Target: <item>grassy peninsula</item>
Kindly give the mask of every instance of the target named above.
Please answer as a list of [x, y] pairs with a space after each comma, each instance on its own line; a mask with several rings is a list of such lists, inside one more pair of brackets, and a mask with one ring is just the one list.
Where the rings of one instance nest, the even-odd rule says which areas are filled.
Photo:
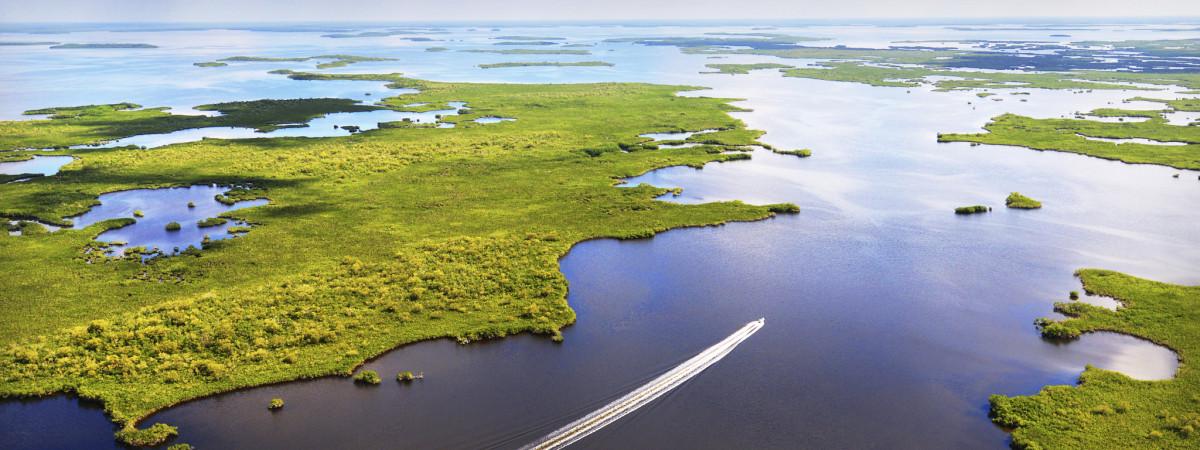
[[998, 424], [1013, 429], [1012, 447], [1024, 449], [1047, 448], [1195, 448], [1200, 434], [1200, 373], [1190, 367], [1192, 359], [1200, 350], [1200, 286], [1181, 286], [1147, 280], [1111, 271], [1086, 269], [1077, 272], [1087, 293], [1111, 297], [1119, 301], [1123, 307], [1114, 311], [1080, 302], [1058, 303], [1054, 309], [1072, 318], [1060, 321], [1041, 319], [1038, 323], [1044, 337], [1069, 339], [1091, 331], [1112, 331], [1141, 337], [1173, 349], [1182, 361], [1174, 379], [1159, 381], [1138, 381], [1120, 373], [1098, 369], [1089, 365], [1080, 377], [1078, 386], [1047, 386], [1035, 395], [1009, 397], [995, 394], [990, 398], [992, 418]]
[[[469, 102], [472, 114], [517, 118], [503, 127], [468, 125], [469, 114], [454, 128], [382, 128], [343, 137], [210, 140], [143, 150], [129, 148], [56, 150], [81, 159], [54, 176], [0, 186], [0, 216], [58, 218], [84, 212], [101, 193], [138, 188], [214, 183], [243, 186], [237, 196], [270, 198], [271, 204], [221, 215], [258, 224], [252, 232], [233, 240], [213, 241], [198, 253], [149, 261], [121, 260], [87, 265], [84, 253], [98, 233], [132, 219], [101, 222], [83, 229], [0, 237], [0, 346], [0, 395], [11, 397], [67, 392], [102, 402], [111, 419], [125, 428], [117, 437], [130, 444], [162, 439], [176, 431], [166, 424], [133, 428], [146, 414], [182, 401], [237, 388], [325, 375], [350, 375], [363, 361], [404, 343], [449, 336], [463, 342], [528, 332], [554, 336], [576, 316], [565, 300], [567, 286], [557, 261], [575, 242], [596, 237], [642, 238], [670, 228], [760, 219], [800, 209], [790, 204], [755, 206], [736, 201], [693, 205], [655, 201], [670, 190], [648, 186], [615, 187], [616, 180], [665, 166], [702, 164], [745, 158], [745, 153], [725, 154], [708, 146], [621, 151], [619, 146], [641, 143], [641, 133], [713, 129], [726, 130], [704, 137], [737, 146], [757, 134], [729, 115], [731, 99], [679, 97], [675, 93], [692, 87], [620, 83], [560, 85], [463, 84], [422, 81], [394, 75], [289, 74], [295, 79], [371, 79], [421, 91], [386, 99], [387, 104]], [[6, 149], [113, 139], [140, 130], [162, 130], [168, 115], [156, 109], [134, 110], [130, 104], [51, 109], [54, 119], [1, 123]], [[225, 111], [232, 117], [260, 108], [261, 115], [242, 116], [243, 122], [292, 122], [265, 100]], [[174, 283], [151, 282], [161, 278], [181, 280]]]
[[[988, 132], [976, 134], [938, 134], [938, 142], [952, 142], [959, 141], [1028, 147], [1034, 149], [1070, 152], [1131, 163], [1157, 164], [1183, 169], [1200, 169], [1200, 127], [1170, 125], [1156, 112], [1112, 110], [1094, 110], [1091, 115], [1107, 117], [1151, 117], [1143, 122], [1105, 122], [1075, 119], [1037, 119], [1011, 114], [996, 117], [984, 127]], [[1132, 142], [1117, 143], [1087, 139], [1086, 137], [1117, 139], [1142, 138], [1154, 141], [1183, 143], [1187, 145], [1160, 145]]]
[[553, 54], [576, 55], [590, 55], [591, 51], [585, 50], [548, 49], [502, 49], [498, 50], [482, 49], [465, 49], [458, 52], [479, 53], [490, 53], [510, 55], [517, 54]]
[[[271, 131], [285, 124], [302, 123], [329, 113], [377, 110], [382, 107], [360, 104], [355, 100], [326, 98], [318, 99], [265, 100], [222, 103], [197, 106], [198, 110], [222, 112], [218, 117], [173, 115], [165, 113], [165, 108], [136, 109], [141, 105], [129, 103], [48, 108], [26, 111], [28, 115], [51, 114], [51, 119], [22, 122], [0, 122], [0, 151], [30, 148], [60, 148], [77, 145], [98, 144], [111, 140], [137, 135], [164, 133], [184, 129], [220, 126], [256, 128], [261, 131]], [[0, 208], [2, 213], [10, 203], [6, 202]]]
[[485, 64], [477, 65], [481, 68], [496, 68], [519, 67], [552, 66], [557, 66], [561, 67], [568, 66], [615, 66], [611, 63], [598, 61], [586, 61], [582, 62], [509, 62]]
[[55, 49], [125, 49], [158, 48], [158, 46], [144, 43], [68, 43], [64, 44], [54, 45], [48, 48]]
[[[398, 60], [394, 58], [356, 56], [353, 55], [333, 54], [335, 55], [322, 55], [307, 57], [295, 57], [289, 58], [267, 57], [237, 56], [220, 59], [217, 62], [302, 62], [317, 59], [331, 59], [332, 61], [317, 64], [315, 68], [320, 69], [340, 67], [355, 63], [367, 61], [394, 61]], [[194, 65], [211, 64], [215, 63], [197, 63]]]

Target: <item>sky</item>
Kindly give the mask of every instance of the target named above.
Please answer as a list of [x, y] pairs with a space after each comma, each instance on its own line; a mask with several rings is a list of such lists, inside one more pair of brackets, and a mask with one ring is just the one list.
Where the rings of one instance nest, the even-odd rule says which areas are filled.
[[1070, 17], [1192, 17], [1200, 17], [1200, 0], [801, 0], [455, 0], [451, 1], [375, 0], [342, 0], [334, 1], [290, 0], [0, 0], [0, 23], [23, 22], [258, 22], [289, 21], [378, 21], [401, 22], [438, 21], [577, 21], [735, 19], [850, 19]]

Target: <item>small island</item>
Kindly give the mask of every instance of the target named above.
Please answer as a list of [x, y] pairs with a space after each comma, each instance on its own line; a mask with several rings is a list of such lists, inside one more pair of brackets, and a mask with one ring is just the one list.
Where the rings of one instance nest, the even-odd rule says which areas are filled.
[[119, 43], [103, 44], [91, 43], [87, 44], [73, 43], [68, 43], [66, 44], [54, 45], [48, 48], [55, 49], [121, 49], [144, 48], [158, 48], [158, 46], [144, 43]]
[[511, 62], [487, 64], [480, 64], [479, 67], [484, 69], [493, 68], [518, 67], [547, 66], [614, 66], [615, 64], [606, 62], [596, 61], [585, 61], [583, 62]]
[[1022, 195], [1018, 192], [1012, 192], [1006, 199], [1005, 203], [1007, 207], [1021, 209], [1036, 209], [1042, 207], [1042, 203]]
[[975, 205], [973, 206], [959, 207], [955, 208], [955, 213], [961, 215], [965, 215], [988, 212], [992, 209], [986, 206], [980, 205]]

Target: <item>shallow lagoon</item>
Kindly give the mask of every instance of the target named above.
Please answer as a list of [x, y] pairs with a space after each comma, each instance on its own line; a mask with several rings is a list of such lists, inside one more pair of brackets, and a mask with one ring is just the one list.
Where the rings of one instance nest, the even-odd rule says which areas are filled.
[[[716, 87], [686, 94], [749, 99], [736, 104], [755, 111], [734, 115], [769, 133], [762, 140], [781, 149], [812, 148], [811, 159], [756, 151], [751, 160], [656, 171], [630, 181], [685, 189], [674, 201], [689, 203], [738, 199], [753, 203], [796, 202], [804, 212], [761, 222], [672, 231], [648, 240], [579, 243], [561, 262], [579, 322], [564, 330], [565, 344], [527, 335], [461, 346], [445, 340], [406, 346], [366, 365], [389, 381], [375, 388], [361, 388], [342, 378], [327, 378], [245, 390], [180, 405], [149, 418], [180, 426], [180, 441], [202, 446], [516, 447], [585, 413], [709, 346], [749, 320], [766, 317], [768, 326], [724, 360], [676, 391], [581, 444], [600, 447], [794, 447], [798, 441], [814, 447], [1004, 447], [1007, 436], [986, 419], [988, 394], [1031, 394], [1047, 384], [1071, 384], [1086, 363], [1157, 378], [1173, 373], [1172, 354], [1140, 340], [1104, 332], [1068, 342], [1041, 339], [1031, 324], [1080, 285], [1070, 274], [1080, 267], [1100, 267], [1180, 284], [1199, 284], [1200, 248], [1193, 226], [1200, 212], [1171, 207], [1200, 201], [1195, 184], [1169, 178], [1178, 169], [1129, 165], [1071, 154], [1002, 147], [936, 143], [936, 132], [975, 132], [993, 116], [1008, 112], [1038, 117], [1068, 117], [1145, 93], [1029, 90], [1028, 102], [984, 102], [968, 91], [943, 93], [779, 77], [773, 70], [734, 76], [699, 75], [710, 59], [669, 48], [597, 42], [608, 37], [693, 35], [748, 27], [556, 27], [456, 33], [456, 41], [430, 43], [370, 38], [330, 39], [304, 33], [217, 32], [242, 39], [232, 48], [187, 47], [189, 52], [220, 57], [236, 55], [309, 56], [337, 44], [365, 57], [403, 55], [402, 62], [359, 63], [337, 70], [349, 72], [393, 71], [446, 81], [647, 81]], [[63, 104], [96, 103], [95, 98], [184, 107], [225, 100], [325, 96], [337, 90], [359, 96], [381, 83], [294, 81], [260, 72], [277, 68], [305, 69], [304, 63], [251, 64], [206, 69], [207, 86], [162, 85], [132, 94], [123, 73], [107, 73], [118, 85], [81, 93], [59, 93], [61, 79], [35, 87], [3, 111]], [[0, 430], [42, 430], [0, 433], [0, 447], [20, 446], [63, 429], [64, 416], [80, 447], [112, 447], [112, 428], [96, 410], [74, 407], [74, 400], [54, 397], [45, 400], [0, 402]], [[472, 68], [481, 62], [519, 61], [515, 56], [423, 51], [429, 45], [478, 49], [496, 34], [556, 35], [597, 45], [589, 50], [617, 67], [567, 71], [521, 67], [500, 73]], [[1040, 39], [1055, 31], [960, 31], [937, 27], [892, 28], [815, 26], [774, 32], [838, 37], [827, 44], [876, 45], [890, 40], [932, 38]], [[955, 217], [952, 207], [976, 203], [1000, 207], [1014, 189], [1046, 203], [1040, 211], [997, 211], [974, 217]], [[138, 56], [133, 63], [160, 74], [188, 70]], [[85, 66], [104, 62], [111, 54], [54, 54]], [[425, 371], [426, 378], [407, 387], [389, 382], [399, 371]], [[1111, 39], [1113, 26], [1070, 32], [1077, 39]], [[740, 55], [718, 61], [798, 63], [802, 61]], [[1121, 38], [1170, 38], [1176, 34], [1128, 29]], [[181, 33], [136, 33], [138, 41], [183, 39]], [[285, 410], [271, 415], [264, 406], [274, 396], [288, 401]], [[0, 65], [0, 72], [47, 70], [31, 62], [26, 67]], [[184, 54], [180, 64], [216, 59]], [[0, 83], [32, 83], [23, 73]], [[161, 101], [169, 92], [183, 92], [181, 100]]]
[[[78, 216], [66, 218], [74, 223], [73, 229], [79, 229], [100, 221], [117, 218], [135, 218], [135, 224], [102, 232], [94, 239], [104, 242], [125, 242], [125, 244], [110, 246], [117, 254], [124, 248], [144, 246], [148, 250], [156, 249], [169, 255], [192, 246], [199, 248], [206, 235], [211, 241], [235, 237], [227, 231], [232, 226], [246, 227], [252, 225], [231, 220], [221, 225], [201, 228], [197, 222], [229, 211], [268, 204], [266, 199], [249, 200], [227, 205], [217, 201], [213, 198], [228, 191], [229, 187], [202, 185], [186, 187], [155, 189], [141, 189], [102, 194], [99, 198], [101, 204]], [[170, 221], [181, 224], [181, 230], [169, 231], [164, 228]], [[135, 217], [134, 211], [141, 211], [144, 217]], [[189, 201], [196, 206], [189, 207]]]
[[34, 156], [30, 159], [20, 161], [4, 162], [0, 162], [0, 174], [10, 175], [37, 174], [48, 176], [58, 173], [59, 169], [73, 161], [75, 157], [69, 156]]

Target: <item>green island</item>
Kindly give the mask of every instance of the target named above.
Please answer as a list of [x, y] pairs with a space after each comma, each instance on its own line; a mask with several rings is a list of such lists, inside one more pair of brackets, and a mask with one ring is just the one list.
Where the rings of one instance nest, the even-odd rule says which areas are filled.
[[1041, 208], [1042, 204], [1040, 201], [1034, 200], [1017, 192], [1013, 192], [1006, 198], [1005, 203], [1008, 208], [1025, 209], [1034, 209]]
[[228, 64], [223, 62], [202, 62], [198, 63], [193, 63], [194, 66], [201, 67], [221, 67], [228, 66]]
[[494, 37], [491, 39], [510, 41], [542, 41], [561, 40], [565, 40], [565, 38], [559, 37], [550, 37], [532, 36], [510, 35], [501, 36]]
[[558, 45], [560, 42], [548, 41], [502, 41], [493, 43], [493, 45], [513, 46], [532, 45], [545, 46], [554, 45]]
[[158, 46], [144, 43], [67, 43], [65, 44], [54, 45], [48, 48], [55, 49], [121, 49], [144, 48], [158, 48]]
[[479, 64], [479, 68], [495, 68], [518, 67], [549, 66], [613, 66], [616, 64], [599, 61], [584, 61], [582, 62], [511, 62], [484, 64]]
[[554, 54], [577, 55], [590, 55], [591, 51], [585, 50], [545, 49], [502, 49], [498, 50], [480, 49], [465, 49], [458, 52], [479, 53], [490, 53], [510, 55], [517, 54]]
[[1055, 310], [1071, 318], [1064, 320], [1040, 319], [1037, 323], [1045, 338], [1070, 339], [1089, 332], [1110, 331], [1136, 336], [1170, 348], [1177, 353], [1180, 363], [1174, 378], [1160, 381], [1139, 381], [1117, 372], [1098, 369], [1089, 365], [1081, 375], [1077, 386], [1049, 386], [1032, 396], [993, 395], [990, 399], [991, 415], [996, 423], [1012, 430], [1012, 447], [1020, 449], [1065, 448], [1194, 448], [1200, 424], [1200, 373], [1190, 368], [1191, 357], [1200, 351], [1200, 286], [1181, 286], [1147, 280], [1111, 271], [1086, 269], [1076, 272], [1087, 294], [1114, 298], [1122, 305], [1115, 311], [1081, 302], [1056, 303]]
[[[142, 150], [130, 147], [65, 149], [44, 153], [74, 155], [81, 159], [53, 176], [0, 185], [6, 218], [39, 218], [55, 224], [94, 205], [99, 194], [123, 190], [213, 183], [238, 187], [217, 200], [268, 198], [270, 204], [221, 214], [258, 225], [238, 239], [212, 241], [188, 255], [154, 259], [116, 258], [89, 265], [86, 250], [108, 245], [94, 240], [100, 232], [130, 223], [134, 219], [113, 219], [83, 228], [16, 236], [0, 234], [0, 309], [0, 397], [20, 397], [67, 393], [101, 402], [109, 417], [123, 428], [115, 437], [131, 446], [160, 442], [177, 432], [166, 423], [135, 428], [146, 415], [183, 401], [245, 387], [330, 375], [349, 376], [366, 360], [405, 343], [447, 337], [463, 342], [529, 332], [561, 339], [560, 328], [575, 321], [557, 261], [576, 243], [590, 238], [645, 238], [673, 228], [756, 220], [800, 210], [795, 204], [751, 205], [736, 201], [688, 205], [653, 200], [673, 190], [649, 186], [615, 187], [619, 180], [662, 167], [738, 160], [750, 155], [706, 147], [620, 149], [645, 142], [644, 133], [718, 129], [703, 138], [736, 148], [759, 136], [729, 114], [732, 100], [675, 95], [697, 87], [622, 83], [529, 85], [448, 83], [408, 79], [396, 74], [353, 75], [290, 73], [295, 80], [376, 80], [420, 91], [385, 99], [384, 106], [465, 101], [473, 107], [456, 128], [384, 127], [343, 137], [206, 140]], [[46, 109], [52, 119], [0, 123], [0, 146], [6, 149], [73, 145], [204, 124], [254, 126], [293, 122], [321, 111], [375, 107], [338, 99], [243, 102], [210, 106], [227, 112], [221, 117], [179, 117], [129, 104]], [[468, 125], [473, 115], [517, 118], [503, 127]]]
[[[1093, 50], [1077, 50], [1053, 45], [1059, 52], [1049, 55], [1024, 54], [1020, 56], [994, 51], [899, 47], [886, 48], [814, 47], [797, 45], [818, 38], [763, 34], [759, 37], [735, 37], [743, 35], [726, 33], [701, 37], [626, 38], [605, 40], [612, 42], [675, 46], [685, 53], [718, 55], [745, 54], [794, 59], [817, 59], [817, 67], [780, 68], [785, 76], [862, 83], [878, 86], [907, 87], [930, 85], [939, 90], [951, 90], [980, 88], [1011, 89], [1023, 88], [1149, 90], [1154, 88], [1129, 85], [1133, 83], [1153, 85], [1177, 85], [1200, 90], [1200, 73], [1185, 71], [1113, 71], [1117, 66], [1096, 61], [1115, 58], [1130, 64], [1136, 64], [1120, 53], [1134, 50], [1163, 57], [1186, 58], [1195, 56], [1195, 40], [1096, 42]], [[977, 69], [1008, 69], [1014, 72], [985, 72]], [[713, 73], [743, 73], [732, 69]]]
[[[1107, 122], [1073, 119], [1037, 119], [1011, 114], [996, 117], [984, 127], [987, 132], [976, 134], [938, 134], [938, 142], [951, 142], [960, 141], [987, 144], [1018, 146], [1035, 149], [1078, 153], [1096, 157], [1132, 163], [1157, 164], [1183, 169], [1200, 169], [1200, 127], [1168, 125], [1158, 111], [1136, 111], [1105, 109], [1093, 111], [1087, 114], [1102, 117], [1150, 117], [1143, 122]], [[1134, 142], [1109, 142], [1085, 138], [1126, 139], [1139, 138], [1168, 143], [1183, 143], [1187, 145], [1159, 145]]]
[[429, 47], [424, 50], [427, 52], [441, 52], [450, 50], [449, 48], [445, 47]]
[[717, 70], [714, 72], [700, 72], [703, 73], [740, 74], [747, 74], [752, 70], [775, 69], [787, 69], [794, 68], [794, 66], [775, 63], [758, 63], [756, 64], [706, 64], [706, 66]]
[[[266, 132], [288, 124], [302, 123], [329, 113], [378, 110], [381, 106], [365, 105], [350, 99], [325, 98], [320, 99], [264, 100], [222, 103], [196, 106], [197, 111], [219, 111], [222, 115], [213, 117], [201, 116], [171, 115], [164, 112], [165, 108], [136, 109], [141, 105], [129, 103], [48, 108], [26, 111], [27, 115], [51, 114], [51, 119], [13, 122], [0, 122], [0, 151], [45, 148], [62, 148], [82, 144], [97, 145], [111, 140], [143, 134], [157, 134], [192, 128], [215, 127], [250, 127]], [[49, 223], [60, 223], [61, 219], [53, 218]], [[5, 208], [0, 214], [8, 213]], [[82, 152], [69, 152], [78, 155]]]
[[[308, 57], [280, 58], [272, 57], [263, 57], [237, 56], [219, 59], [218, 62], [302, 62], [317, 59], [331, 59], [334, 61], [320, 63], [315, 67], [318, 69], [341, 67], [355, 63], [367, 61], [396, 61], [396, 58], [368, 57], [349, 55], [336, 54], [334, 55], [323, 55]], [[214, 63], [198, 63], [194, 65], [209, 64]]]
[[959, 215], [966, 215], [989, 212], [992, 208], [982, 205], [972, 205], [974, 206], [956, 207], [954, 212]]

